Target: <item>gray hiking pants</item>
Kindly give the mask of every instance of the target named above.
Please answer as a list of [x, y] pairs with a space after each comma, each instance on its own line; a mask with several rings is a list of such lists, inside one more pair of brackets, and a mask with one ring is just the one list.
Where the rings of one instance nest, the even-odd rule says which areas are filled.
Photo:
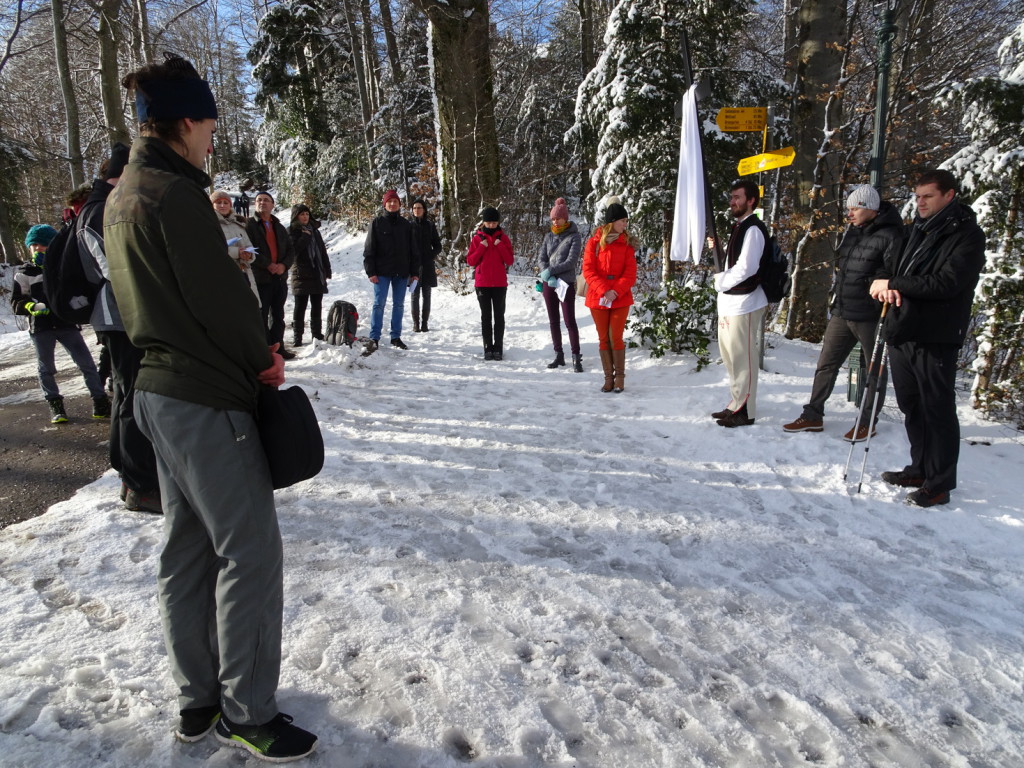
[[158, 567], [158, 592], [166, 645], [174, 680], [178, 685], [180, 710], [220, 704], [225, 715], [236, 724], [263, 724], [277, 715], [276, 693], [280, 670], [283, 598], [282, 547], [270, 477], [253, 416], [243, 411], [220, 410], [144, 391], [135, 391], [136, 415], [141, 429], [155, 449], [167, 539]]

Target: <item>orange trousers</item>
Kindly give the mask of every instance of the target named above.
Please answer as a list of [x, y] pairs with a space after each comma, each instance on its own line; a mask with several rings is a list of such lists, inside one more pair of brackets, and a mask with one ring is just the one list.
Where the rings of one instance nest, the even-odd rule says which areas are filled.
[[599, 338], [599, 350], [625, 350], [624, 331], [630, 308], [629, 306], [612, 309], [598, 308], [591, 308], [591, 312]]

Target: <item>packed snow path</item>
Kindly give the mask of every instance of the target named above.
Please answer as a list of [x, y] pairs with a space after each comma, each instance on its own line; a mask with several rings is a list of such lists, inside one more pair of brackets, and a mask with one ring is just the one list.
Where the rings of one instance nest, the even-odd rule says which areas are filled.
[[[894, 408], [887, 409], [871, 451], [863, 493], [852, 495], [863, 452], [856, 450], [852, 485], [841, 481], [854, 413], [837, 386], [822, 434], [785, 435], [779, 426], [797, 415], [809, 392], [817, 347], [776, 339], [768, 352], [756, 426], [725, 431], [707, 417], [728, 399], [722, 365], [696, 373], [690, 358], [651, 360], [640, 350], [629, 351], [625, 394], [601, 394], [595, 332], [578, 301], [586, 374], [544, 368], [552, 357], [543, 307], [530, 281], [516, 280], [510, 289], [505, 362], [483, 362], [475, 298], [437, 289], [429, 334], [404, 333], [407, 353], [384, 346], [369, 359], [346, 347], [306, 346], [287, 366], [288, 381], [313, 395], [326, 441], [327, 465], [317, 478], [277, 494], [285, 551], [285, 631], [280, 706], [321, 738], [312, 766], [674, 767], [859, 766], [1010, 768], [1024, 755], [1024, 517], [1020, 493], [1021, 437], [964, 409], [961, 481], [950, 505], [924, 511], [902, 504], [904, 493], [878, 481], [880, 470], [902, 467], [908, 448]], [[154, 573], [162, 536], [161, 520], [120, 508], [117, 478], [111, 473], [37, 519], [0, 531], [0, 764], [7, 766], [237, 766], [257, 761], [212, 739], [181, 745], [171, 737], [177, 710], [158, 619]], [[360, 242], [329, 237], [335, 271], [331, 296], [356, 302], [367, 334], [371, 290], [360, 268]], [[23, 332], [0, 336], [0, 359], [28, 342]]]

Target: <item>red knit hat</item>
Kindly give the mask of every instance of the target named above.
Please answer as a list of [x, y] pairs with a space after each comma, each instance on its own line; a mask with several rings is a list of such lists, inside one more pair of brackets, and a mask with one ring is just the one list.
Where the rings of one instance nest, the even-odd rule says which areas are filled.
[[554, 221], [558, 219], [567, 220], [569, 219], [569, 214], [567, 205], [565, 199], [560, 197], [555, 202], [555, 204], [550, 213], [550, 219]]
[[386, 205], [390, 199], [400, 200], [399, 196], [396, 190], [392, 189], [385, 192], [382, 198], [382, 204]]

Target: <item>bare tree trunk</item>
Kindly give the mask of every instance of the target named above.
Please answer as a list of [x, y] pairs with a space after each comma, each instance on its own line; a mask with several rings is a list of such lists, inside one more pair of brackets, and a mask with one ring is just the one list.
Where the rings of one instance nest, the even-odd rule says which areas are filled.
[[359, 0], [362, 24], [364, 64], [372, 113], [376, 113], [380, 108], [382, 101], [380, 89], [380, 63], [378, 59], [372, 22], [369, 0]]
[[455, 252], [464, 252], [480, 209], [483, 204], [500, 205], [500, 166], [494, 109], [493, 80], [490, 58], [490, 24], [487, 0], [412, 0], [426, 14], [431, 23], [430, 36], [431, 69], [437, 113], [439, 176], [444, 224]]
[[120, 0], [104, 0], [99, 8], [99, 24], [97, 32], [99, 47], [100, 79], [102, 104], [110, 144], [121, 142], [126, 144], [130, 143], [131, 139], [123, 114], [122, 96], [117, 55], [120, 36], [117, 21], [121, 6]]
[[404, 75], [401, 65], [390, 6], [390, 0], [378, 0], [382, 25], [385, 37], [388, 57], [394, 83], [399, 86], [403, 83]]
[[841, 80], [848, 39], [846, 3], [832, 0], [794, 0], [787, 24], [787, 71], [793, 73], [791, 113], [796, 158], [791, 168], [788, 196], [793, 213], [786, 226], [795, 239], [793, 285], [787, 308], [785, 336], [815, 342], [820, 341], [824, 332], [827, 295], [831, 284], [834, 255], [829, 229], [840, 221], [836, 193], [840, 163], [834, 156], [832, 136], [841, 115]]
[[356, 20], [354, 5], [355, 0], [344, 0], [342, 5], [350, 37], [352, 63], [356, 72], [363, 128], [363, 136], [371, 175], [376, 175], [374, 159], [371, 150], [371, 145], [374, 139], [373, 129], [371, 125], [372, 114], [369, 95], [369, 90], [362, 52], [362, 38]]
[[140, 66], [153, 60], [153, 45], [149, 26], [147, 0], [134, 0], [135, 20], [134, 31], [136, 64]]
[[[579, 0], [578, 7], [580, 18], [580, 52], [582, 71], [580, 75], [581, 81], [596, 65], [595, 17], [596, 13], [595, 4], [598, 0]], [[581, 199], [586, 200], [592, 192], [592, 188], [589, 171], [596, 166], [596, 146], [587, 145], [582, 151], [579, 186]]]
[[5, 263], [17, 263], [21, 261], [17, 240], [14, 236], [13, 225], [7, 203], [4, 195], [0, 195], [0, 249], [3, 253]]
[[72, 187], [77, 188], [85, 182], [84, 161], [82, 153], [79, 128], [80, 122], [79, 111], [76, 96], [71, 78], [64, 21], [64, 7], [63, 0], [51, 0], [55, 57], [65, 110], [66, 124], [66, 152], [70, 170]]

